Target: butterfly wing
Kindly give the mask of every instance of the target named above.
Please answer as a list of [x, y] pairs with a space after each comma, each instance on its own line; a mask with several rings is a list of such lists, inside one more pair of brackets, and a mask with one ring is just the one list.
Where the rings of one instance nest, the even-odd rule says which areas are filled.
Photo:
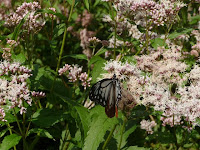
[[117, 118], [118, 114], [118, 110], [117, 108], [119, 100], [121, 100], [121, 89], [119, 80], [116, 78], [115, 77], [112, 81], [113, 83], [110, 90], [110, 94], [108, 98], [107, 104], [105, 108], [105, 113], [106, 111], [107, 116], [111, 118], [115, 116], [115, 113]]
[[111, 118], [115, 116], [115, 110], [116, 96], [115, 84], [112, 84], [110, 90], [110, 92], [107, 102], [105, 109], [105, 114], [106, 112], [107, 116]]
[[96, 103], [101, 105], [101, 106], [105, 107], [109, 96], [111, 85], [112, 87], [112, 79], [104, 79], [100, 81], [93, 85], [90, 91], [89, 95], [89, 99], [96, 102]]
[[93, 85], [90, 91], [89, 96], [90, 100], [94, 101], [98, 104], [99, 104], [104, 107], [105, 107], [105, 111], [107, 115], [107, 116], [111, 118], [115, 116], [115, 111], [117, 116], [117, 107], [118, 103], [121, 98], [121, 92], [120, 83], [118, 79], [117, 79], [115, 75], [114, 74], [113, 78], [109, 79], [104, 79], [100, 81]]

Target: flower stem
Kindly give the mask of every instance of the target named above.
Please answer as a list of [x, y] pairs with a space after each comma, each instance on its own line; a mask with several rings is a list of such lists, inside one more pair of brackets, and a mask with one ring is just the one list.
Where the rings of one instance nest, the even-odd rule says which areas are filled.
[[127, 121], [127, 118], [125, 118], [122, 126], [121, 131], [120, 142], [119, 143], [118, 150], [120, 150], [123, 136], [124, 129]]
[[110, 132], [105, 142], [104, 143], [103, 148], [102, 146], [102, 150], [106, 150], [105, 149], [109, 142], [112, 136], [114, 131], [115, 131], [117, 124], [115, 124], [113, 128]]
[[[7, 123], [8, 129], [10, 133], [11, 136], [12, 134], [12, 132], [11, 127], [9, 123]], [[13, 146], [14, 150], [16, 150], [16, 146]]]
[[60, 66], [62, 56], [64, 49], [64, 47], [66, 39], [67, 29], [67, 25], [69, 22], [71, 18], [74, 6], [75, 2], [75, 0], [73, 0], [72, 3], [70, 13], [68, 19], [66, 23], [66, 25], [63, 37], [62, 46], [61, 47], [59, 56], [56, 70], [56, 75], [55, 75], [53, 83], [51, 88], [51, 92], [52, 92], [54, 88], [55, 82], [57, 76], [58, 70]]

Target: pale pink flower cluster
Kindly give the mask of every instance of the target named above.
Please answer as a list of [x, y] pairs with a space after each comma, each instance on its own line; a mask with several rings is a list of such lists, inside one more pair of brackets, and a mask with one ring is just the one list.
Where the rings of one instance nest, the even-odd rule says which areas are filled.
[[2, 58], [8, 61], [11, 61], [11, 48], [2, 48], [3, 51]]
[[7, 121], [4, 119], [5, 115], [4, 109], [0, 107], [0, 121]]
[[[112, 60], [108, 61], [105, 65], [104, 70], [109, 71], [107, 72], [111, 75], [115, 73], [119, 79], [123, 80], [129, 78], [131, 76], [138, 76], [138, 74], [140, 74], [139, 70], [133, 65], [131, 65], [126, 62], [127, 63], [122, 63], [118, 61]], [[105, 76], [106, 78], [106, 73]]]
[[21, 66], [20, 63], [16, 62], [11, 63], [6, 61], [2, 61], [4, 62], [0, 62], [0, 76], [13, 74], [14, 75], [22, 75], [27, 77], [27, 78], [31, 76], [30, 72], [32, 71], [24, 66]]
[[179, 47], [172, 47], [170, 48], [172, 49], [166, 50], [162, 48], [158, 48], [158, 51], [152, 53], [148, 55], [143, 55], [140, 57], [136, 57], [137, 63], [138, 68], [139, 68], [144, 71], [152, 72], [152, 76], [153, 82], [169, 84], [174, 84], [172, 83], [180, 84], [186, 79], [181, 77], [179, 74], [185, 71], [187, 67], [188, 66], [184, 63], [180, 61], [183, 57], [182, 58], [181, 53]]
[[134, 16], [134, 19], [133, 19], [136, 23], [136, 24], [144, 26], [151, 26], [153, 25], [162, 26], [167, 22], [172, 22], [176, 21], [176, 18], [178, 13], [181, 8], [185, 6], [186, 5], [178, 1], [162, 0], [156, 2], [152, 0], [136, 0], [132, 1], [128, 0], [120, 0], [118, 4], [117, 2], [116, 8], [118, 8], [118, 12], [123, 15], [130, 16]]
[[92, 37], [87, 40], [91, 43], [97, 44], [98, 43], [102, 41], [100, 40], [96, 37]]
[[86, 27], [90, 25], [93, 17], [91, 13], [90, 13], [86, 10], [85, 9], [82, 15], [81, 22], [83, 27]]
[[200, 41], [198, 41], [197, 44], [193, 45], [192, 48], [192, 49], [197, 51], [200, 52]]
[[116, 40], [114, 36], [112, 36], [109, 40], [109, 44], [108, 48], [113, 48], [115, 47], [113, 46], [118, 47], [125, 45], [125, 42], [116, 38]]
[[31, 93], [33, 97], [43, 98], [47, 95], [43, 92], [40, 92], [32, 91]]
[[[181, 60], [186, 56], [181, 54], [181, 47], [176, 45], [170, 44], [167, 49], [159, 47], [157, 51], [153, 51], [148, 55], [135, 56], [137, 62], [136, 66], [132, 64], [125, 63], [125, 64], [115, 61], [110, 61], [105, 64], [104, 70], [108, 71], [108, 74], [103, 74], [103, 78], [111, 78], [114, 72], [120, 80], [124, 79], [126, 81], [127, 89], [134, 98], [134, 99], [138, 104], [142, 104], [148, 107], [153, 107], [155, 111], [159, 111], [163, 113], [161, 119], [163, 126], [169, 125], [172, 127], [176, 125], [180, 125], [185, 128], [185, 122], [189, 123], [188, 129], [200, 124], [196, 121], [200, 116], [200, 67], [196, 64], [188, 74], [186, 70], [188, 66]], [[185, 85], [183, 84], [189, 81], [189, 85]]]
[[196, 38], [196, 42], [197, 41], [195, 45], [192, 46], [192, 50], [191, 50], [190, 54], [196, 57], [198, 57], [200, 52], [200, 31], [198, 30], [193, 30], [191, 34], [192, 35]]
[[7, 44], [8, 44], [12, 47], [13, 46], [17, 46], [19, 44], [14, 40], [7, 40]]
[[14, 40], [7, 40], [7, 44], [10, 46], [6, 48], [2, 48], [3, 51], [2, 58], [8, 61], [11, 61], [11, 54], [12, 56], [11, 52], [11, 48], [12, 48], [18, 45], [18, 43]]
[[148, 134], [153, 134], [153, 129], [157, 124], [155, 121], [143, 120], [140, 122], [140, 126], [142, 130], [143, 129], [146, 130]]
[[[0, 70], [1, 74], [0, 75], [1, 76], [0, 81], [0, 103], [3, 103], [11, 108], [17, 107], [20, 108], [20, 112], [21, 114], [26, 111], [25, 110], [23, 102], [27, 102], [30, 106], [32, 102], [32, 99], [30, 93], [29, 88], [26, 82], [27, 80], [31, 75], [31, 70], [25, 67], [20, 65], [20, 64], [15, 62], [13, 63], [8, 62], [4, 60], [3, 62], [0, 62]], [[9, 80], [8, 78], [9, 76]]]
[[78, 67], [78, 65], [71, 65], [73, 66], [66, 64], [64, 64], [66, 65], [62, 67], [64, 68], [60, 68], [58, 72], [59, 72], [59, 75], [61, 75], [65, 74], [71, 83], [72, 82], [77, 82], [79, 79], [81, 82], [81, 84], [84, 88], [85, 89], [88, 87], [90, 87], [90, 84], [91, 78], [89, 78], [87, 73], [86, 72], [82, 72], [82, 67]]
[[0, 20], [4, 20], [7, 16], [6, 12], [8, 11], [6, 10], [12, 11], [12, 0], [0, 0]]
[[192, 34], [196, 39], [197, 43], [198, 42], [200, 41], [200, 31], [198, 30], [194, 30], [191, 32], [191, 36]]
[[130, 19], [128, 19], [124, 16], [119, 16], [117, 13], [117, 15], [114, 19], [113, 21], [109, 15], [105, 15], [102, 20], [105, 22], [109, 22], [112, 26], [110, 30], [114, 32], [115, 28], [114, 30], [115, 26], [114, 28], [115, 24], [115, 22], [117, 22], [116, 31], [117, 29], [117, 34], [120, 35], [124, 33], [124, 32], [128, 32], [128, 36], [132, 36], [130, 37], [137, 39], [141, 39], [139, 38], [143, 35], [142, 34], [138, 29], [136, 25], [130, 23], [129, 20]]
[[45, 23], [41, 16], [41, 13], [36, 13], [37, 10], [41, 9], [41, 7], [38, 2], [32, 2], [28, 3], [24, 2], [22, 5], [17, 8], [16, 12], [10, 14], [7, 18], [5, 24], [6, 25], [10, 27], [14, 27], [19, 24], [22, 19], [26, 17], [26, 15], [28, 15], [24, 24], [23, 23], [23, 27], [28, 33], [33, 32], [31, 33], [36, 33], [41, 30]]

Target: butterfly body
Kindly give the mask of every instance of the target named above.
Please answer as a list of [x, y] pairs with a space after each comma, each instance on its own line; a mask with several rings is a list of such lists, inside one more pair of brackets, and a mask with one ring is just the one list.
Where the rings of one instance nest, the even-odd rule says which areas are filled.
[[98, 104], [99, 104], [104, 107], [105, 107], [105, 112], [107, 115], [107, 116], [111, 118], [118, 114], [117, 112], [117, 108], [119, 100], [121, 100], [121, 92], [120, 81], [117, 79], [115, 73], [111, 79], [104, 79], [100, 81], [93, 85], [90, 91], [90, 92], [89, 96], [90, 100], [94, 101]]

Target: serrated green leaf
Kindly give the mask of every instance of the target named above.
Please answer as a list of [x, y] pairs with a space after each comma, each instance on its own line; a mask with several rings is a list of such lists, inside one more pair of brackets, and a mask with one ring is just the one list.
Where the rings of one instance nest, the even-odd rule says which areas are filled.
[[21, 136], [19, 136], [16, 134], [11, 134], [13, 135], [9, 135], [4, 138], [1, 145], [0, 146], [0, 150], [8, 150], [14, 146], [18, 144], [21, 138]]
[[84, 139], [87, 135], [87, 133], [89, 129], [89, 116], [88, 109], [87, 109], [84, 107], [79, 106], [75, 106], [75, 108], [79, 116], [81, 123], [84, 134]]
[[108, 131], [114, 127], [118, 122], [119, 121], [115, 118], [117, 117], [109, 118], [105, 115], [105, 108], [100, 106], [97, 106], [91, 110], [91, 114], [93, 118], [93, 119], [90, 125], [90, 129], [89, 130], [86, 138], [85, 141], [84, 145], [83, 150], [94, 150], [98, 148], [100, 143], [104, 141], [104, 136], [106, 133], [106, 131]]
[[50, 109], [41, 109], [39, 110], [33, 114], [32, 120], [33, 124], [37, 125], [38, 126], [43, 128], [52, 126], [60, 121], [62, 121], [65, 117], [66, 119], [68, 114], [64, 114], [64, 112], [62, 111], [57, 111]]

